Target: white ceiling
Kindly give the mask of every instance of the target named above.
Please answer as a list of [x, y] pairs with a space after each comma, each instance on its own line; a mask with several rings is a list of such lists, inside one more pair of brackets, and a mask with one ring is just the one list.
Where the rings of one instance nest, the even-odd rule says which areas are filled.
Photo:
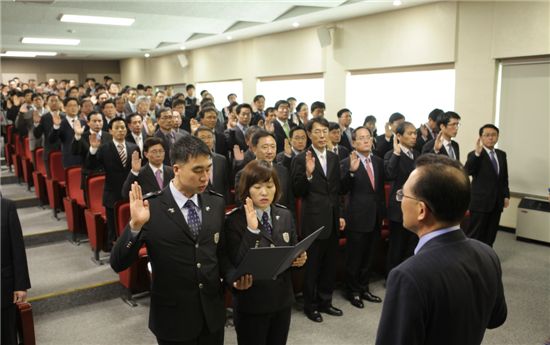
[[[41, 1], [1, 0], [1, 50], [54, 51], [59, 53], [57, 58], [96, 59], [120, 59], [130, 57], [141, 57], [147, 51], [153, 56], [162, 55], [179, 50], [183, 45], [187, 50], [227, 42], [227, 36], [231, 36], [233, 41], [282, 31], [293, 30], [292, 24], [297, 21], [301, 27], [317, 26], [348, 18], [423, 4], [435, 0], [403, 0], [403, 5], [394, 7], [391, 0], [347, 0], [302, 1], [244, 0], [239, 1], [221, 0], [155, 0], [145, 1], [123, 0], [82, 0], [78, 1], [50, 0]], [[134, 25], [127, 27], [66, 23], [59, 21], [61, 14], [69, 14], [135, 18]], [[80, 44], [75, 46], [30, 45], [21, 43], [22, 37], [61, 38], [80, 38]]]

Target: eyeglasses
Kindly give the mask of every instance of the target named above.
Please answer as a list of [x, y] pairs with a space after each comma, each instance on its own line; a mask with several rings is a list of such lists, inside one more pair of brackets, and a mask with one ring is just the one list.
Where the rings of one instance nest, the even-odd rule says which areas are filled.
[[404, 194], [403, 189], [399, 189], [396, 193], [396, 199], [398, 202], [402, 202], [403, 200], [403, 198], [407, 198], [412, 199], [418, 201], [422, 201], [418, 199], [413, 197], [408, 196]]

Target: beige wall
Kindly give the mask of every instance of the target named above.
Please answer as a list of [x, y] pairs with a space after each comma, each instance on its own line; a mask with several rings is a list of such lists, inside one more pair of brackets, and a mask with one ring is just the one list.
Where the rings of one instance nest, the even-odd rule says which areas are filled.
[[113, 75], [120, 75], [119, 61], [100, 61], [78, 60], [39, 59], [31, 59], [1, 58], [0, 67], [2, 74], [27, 74], [31, 73], [36, 74], [38, 82], [47, 80], [47, 75], [72, 74], [77, 76], [79, 82], [83, 82], [88, 74]]

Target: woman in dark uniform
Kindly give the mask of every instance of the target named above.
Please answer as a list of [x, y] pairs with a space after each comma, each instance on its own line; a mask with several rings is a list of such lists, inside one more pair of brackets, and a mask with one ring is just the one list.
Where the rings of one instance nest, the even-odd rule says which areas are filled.
[[[244, 206], [235, 209], [227, 216], [226, 223], [227, 252], [233, 265], [238, 266], [249, 249], [254, 247], [287, 246], [296, 244], [297, 240], [294, 223], [291, 212], [284, 206], [275, 203], [280, 195], [279, 180], [275, 171], [268, 162], [255, 160], [247, 164], [240, 175], [238, 196]], [[272, 345], [286, 344], [291, 316], [291, 307], [294, 301], [290, 270], [286, 270], [274, 280], [255, 280], [251, 288], [246, 291], [233, 290], [234, 318], [235, 327], [239, 344]], [[302, 266], [307, 259], [304, 251], [293, 263], [294, 268]]]

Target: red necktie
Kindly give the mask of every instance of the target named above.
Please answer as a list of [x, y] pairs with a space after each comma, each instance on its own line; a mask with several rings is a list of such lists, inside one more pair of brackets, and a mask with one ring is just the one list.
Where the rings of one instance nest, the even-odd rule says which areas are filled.
[[365, 165], [373, 190], [375, 190], [375, 186], [374, 175], [373, 171], [371, 167], [371, 162], [370, 157], [367, 157], [364, 162], [365, 162]]

